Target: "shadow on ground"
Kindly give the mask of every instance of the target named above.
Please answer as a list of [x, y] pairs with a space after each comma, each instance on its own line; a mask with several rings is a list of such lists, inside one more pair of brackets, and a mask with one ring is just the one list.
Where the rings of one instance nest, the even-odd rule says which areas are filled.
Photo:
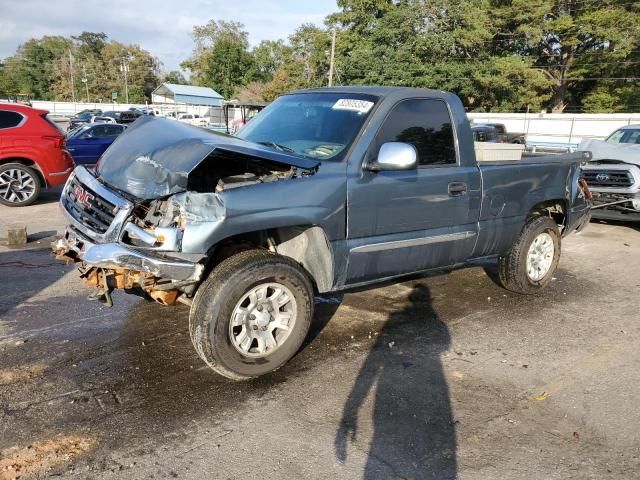
[[[359, 415], [372, 389], [375, 403], [373, 407], [373, 437], [370, 443], [363, 479], [368, 480], [384, 478], [425, 478], [454, 479], [456, 475], [456, 441], [448, 388], [444, 375], [440, 356], [451, 344], [448, 329], [433, 309], [430, 291], [426, 285], [416, 284], [409, 296], [409, 304], [400, 310], [391, 313], [361, 369], [345, 404], [340, 425], [335, 438], [335, 453], [341, 462], [347, 461], [348, 444], [356, 440]], [[395, 345], [404, 344], [403, 350]]]

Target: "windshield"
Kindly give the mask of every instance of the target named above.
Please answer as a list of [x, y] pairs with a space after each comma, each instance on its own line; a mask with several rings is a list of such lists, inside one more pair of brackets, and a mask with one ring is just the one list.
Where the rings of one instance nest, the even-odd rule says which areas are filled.
[[630, 128], [618, 130], [611, 134], [606, 140], [609, 143], [613, 143], [620, 144], [618, 143], [633, 144], [640, 144], [640, 128], [636, 129]]
[[79, 127], [69, 131], [67, 134], [67, 138], [69, 139], [76, 138], [83, 134], [92, 127], [83, 126]]
[[316, 93], [285, 95], [279, 98], [252, 119], [236, 136], [245, 140], [313, 159], [340, 161], [357, 136], [378, 98], [371, 95], [344, 93]]

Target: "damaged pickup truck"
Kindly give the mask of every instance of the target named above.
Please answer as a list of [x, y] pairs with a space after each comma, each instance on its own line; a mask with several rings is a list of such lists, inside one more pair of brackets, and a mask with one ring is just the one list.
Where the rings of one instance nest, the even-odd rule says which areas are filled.
[[136, 293], [166, 305], [181, 302], [190, 305], [189, 328], [196, 351], [212, 369], [234, 380], [260, 376], [283, 365], [302, 346], [313, 316], [314, 294], [337, 291], [417, 272], [466, 266], [479, 261], [498, 260], [500, 278], [506, 289], [525, 294], [536, 293], [549, 283], [559, 262], [561, 238], [588, 223], [590, 205], [580, 184], [580, 162], [589, 158], [583, 153], [477, 165], [470, 126], [459, 98], [449, 93], [417, 89], [381, 87], [345, 87], [299, 91], [280, 97], [233, 137], [158, 118], [141, 118], [106, 151], [95, 172], [78, 166], [64, 188], [60, 203], [70, 225], [53, 248], [58, 258], [77, 263], [83, 279], [98, 290], [96, 296], [110, 303], [113, 288]]

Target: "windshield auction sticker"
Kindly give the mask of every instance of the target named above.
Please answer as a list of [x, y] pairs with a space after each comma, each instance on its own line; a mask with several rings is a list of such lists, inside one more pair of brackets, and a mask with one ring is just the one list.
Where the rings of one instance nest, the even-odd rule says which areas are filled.
[[361, 113], [366, 113], [370, 111], [374, 104], [373, 102], [364, 100], [352, 99], [340, 99], [333, 105], [332, 109], [339, 110], [346, 110], [355, 111]]

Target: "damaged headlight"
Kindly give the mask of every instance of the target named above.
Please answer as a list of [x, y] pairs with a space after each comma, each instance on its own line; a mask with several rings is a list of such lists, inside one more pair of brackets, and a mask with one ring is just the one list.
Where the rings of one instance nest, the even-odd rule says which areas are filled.
[[127, 243], [140, 247], [147, 248], [151, 248], [161, 251], [180, 251], [183, 232], [180, 228], [174, 227], [157, 227], [150, 229], [144, 229], [129, 221], [124, 228], [123, 240]]
[[134, 246], [162, 251], [180, 251], [182, 239], [186, 221], [185, 216], [181, 208], [169, 199], [164, 200], [153, 200], [137, 206], [131, 218], [124, 227], [121, 237], [121, 242]]
[[128, 222], [123, 229], [120, 242], [133, 246], [160, 251], [181, 252], [185, 250], [191, 252], [202, 247], [199, 243], [206, 233], [224, 221], [226, 214], [224, 203], [221, 195], [216, 193], [205, 193], [185, 192], [165, 198], [147, 201], [137, 205]]

